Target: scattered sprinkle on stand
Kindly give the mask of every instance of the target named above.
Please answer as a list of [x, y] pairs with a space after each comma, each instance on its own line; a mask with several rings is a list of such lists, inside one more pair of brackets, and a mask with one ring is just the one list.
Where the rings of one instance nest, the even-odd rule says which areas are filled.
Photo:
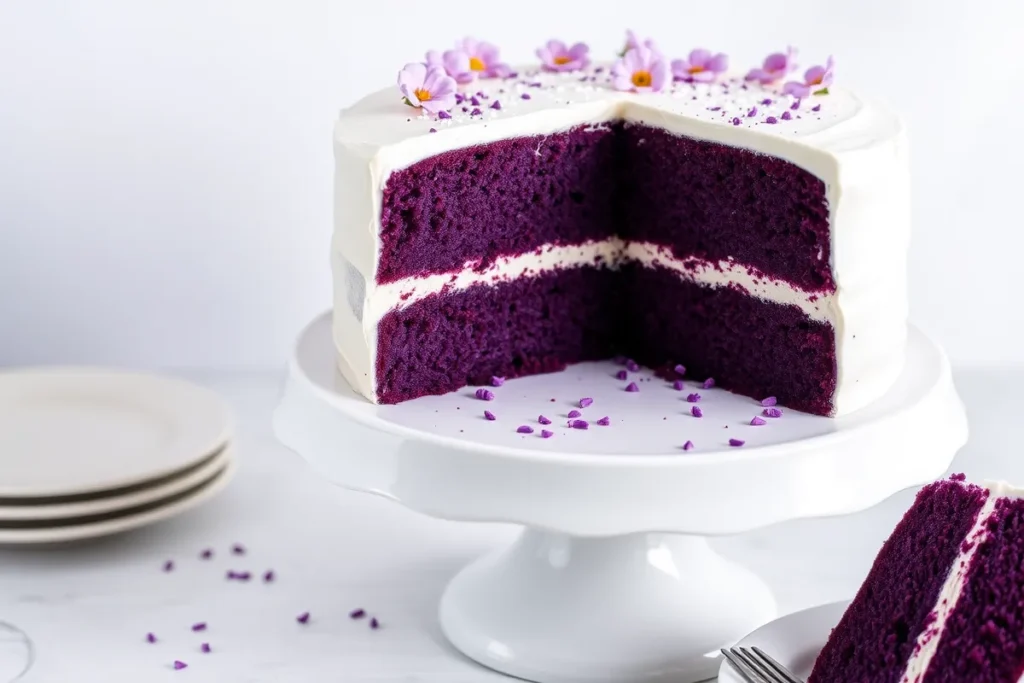
[[245, 555], [246, 551], [245, 547], [241, 544], [236, 543], [232, 547], [232, 553], [236, 555]]
[[517, 433], [524, 434], [532, 434], [534, 430], [528, 425], [522, 425], [517, 428]]
[[174, 563], [172, 560], [168, 560], [164, 563], [162, 568], [164, 572], [169, 572], [173, 571], [174, 567]]
[[551, 437], [553, 436], [553, 432], [549, 430], [543, 429], [545, 430], [541, 430], [541, 437], [546, 439]]
[[677, 379], [673, 383], [673, 387], [676, 391], [680, 391], [684, 389], [684, 384], [682, 380]]
[[696, 403], [700, 402], [701, 398], [700, 393], [692, 393], [687, 396], [687, 401], [691, 403]]
[[610, 424], [610, 418], [607, 416], [600, 418], [596, 423], [601, 426], [609, 426]]
[[495, 396], [492, 392], [484, 388], [480, 388], [475, 391], [475, 397], [480, 400], [489, 401], [493, 400]]
[[310, 619], [310, 612], [304, 612], [296, 617], [296, 621], [300, 624], [307, 624]]
[[712, 389], [715, 385], [715, 381], [712, 377], [708, 377], [702, 384], [702, 388], [707, 389]]
[[619, 370], [616, 374], [616, 379], [621, 380], [623, 381], [627, 379], [628, 375], [626, 370]]
[[191, 630], [194, 632], [199, 632], [207, 630], [207, 624], [204, 622], [199, 622], [192, 625]]
[[640, 391], [638, 385], [634, 382], [630, 382], [630, 383], [625, 389], [626, 392], [630, 392], [632, 393]]
[[702, 409], [698, 406], [694, 405], [691, 409], [691, 413], [693, 417], [698, 418], [703, 417]]
[[778, 408], [774, 407], [763, 409], [762, 413], [765, 417], [776, 418], [780, 418], [782, 415], [782, 410]]
[[626, 363], [626, 367], [628, 371], [634, 372], [638, 372], [640, 368], [636, 362], [631, 359], [627, 359]]
[[594, 402], [593, 398], [588, 397], [584, 397], [579, 400], [579, 408], [584, 409], [592, 405]]
[[542, 425], [549, 425], [553, 422], [550, 419], [543, 415], [538, 416], [538, 422]]
[[490, 381], [493, 387], [501, 387], [505, 382], [505, 377], [492, 376]]
[[369, 625], [371, 629], [375, 630], [379, 629], [380, 625], [379, 621], [376, 617], [372, 617], [370, 620]]
[[581, 416], [581, 412], [578, 410], [574, 409], [569, 411], [569, 412], [566, 417], [572, 418], [576, 418]]
[[687, 440], [683, 446], [683, 450], [686, 451], [692, 450], [695, 447], [692, 441], [688, 440]]
[[762, 399], [760, 403], [762, 407], [771, 407], [777, 405], [777, 399], [773, 396], [769, 396], [769, 397]]
[[496, 416], [492, 412], [488, 410], [484, 410], [483, 414], [486, 420], [491, 421], [492, 421], [496, 420]]
[[200, 558], [204, 560], [208, 560], [212, 558], [214, 553], [212, 549], [208, 548], [203, 550], [200, 554]]
[[276, 577], [274, 570], [268, 570], [263, 574], [263, 579], [264, 583], [270, 583], [274, 581]]
[[366, 611], [362, 608], [357, 608], [349, 613], [350, 619], [356, 620], [364, 618], [366, 615]]
[[728, 443], [730, 447], [742, 447], [745, 443], [745, 441], [738, 439], [734, 438], [730, 438]]
[[151, 632], [146, 634], [146, 641], [151, 644], [152, 644], [157, 642], [157, 638], [154, 633]]
[[572, 420], [569, 424], [570, 428], [581, 430], [587, 430], [589, 427], [589, 423], [585, 420], [578, 419]]
[[761, 426], [766, 424], [765, 420], [758, 416], [754, 416], [750, 422], [750, 426]]
[[174, 670], [181, 670], [187, 668], [188, 664], [180, 660], [175, 660], [173, 663]]
[[686, 367], [681, 364], [677, 364], [674, 369], [675, 373], [679, 375], [680, 376], [684, 376], [686, 372]]
[[200, 648], [202, 653], [207, 654], [211, 652], [211, 648], [209, 644], [205, 642], [201, 644], [201, 648]]

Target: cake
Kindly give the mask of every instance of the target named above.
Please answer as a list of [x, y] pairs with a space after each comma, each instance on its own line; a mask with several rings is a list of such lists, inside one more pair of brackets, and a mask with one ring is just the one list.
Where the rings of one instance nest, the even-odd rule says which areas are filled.
[[904, 130], [898, 118], [880, 106], [833, 85], [833, 61], [798, 75], [794, 51], [773, 54], [749, 71], [729, 72], [726, 55], [697, 50], [675, 61], [631, 35], [619, 61], [591, 62], [588, 47], [552, 41], [538, 50], [538, 62], [514, 68], [501, 64], [496, 47], [470, 40], [401, 69], [398, 85], [371, 94], [340, 113], [334, 129], [335, 189], [333, 336], [340, 372], [370, 402], [392, 404], [510, 377], [562, 370], [570, 364], [622, 356], [654, 369], [685, 367], [687, 377], [759, 399], [769, 396], [794, 409], [832, 417], [852, 412], [884, 394], [902, 371], [906, 333], [906, 257], [909, 235], [909, 184]]
[[966, 482], [961, 474], [925, 487], [881, 549], [866, 579], [817, 659], [809, 683], [1018, 683], [1024, 674], [1024, 491], [1001, 484], [975, 485]]

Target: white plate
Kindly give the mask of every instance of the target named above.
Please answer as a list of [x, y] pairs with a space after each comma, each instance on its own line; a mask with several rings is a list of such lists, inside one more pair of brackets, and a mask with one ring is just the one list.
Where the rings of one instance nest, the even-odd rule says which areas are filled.
[[220, 397], [208, 390], [174, 378], [87, 368], [38, 368], [0, 372], [0, 497], [42, 497], [101, 491], [137, 484], [180, 471], [205, 458], [229, 440], [232, 427], [231, 411]]
[[158, 501], [190, 489], [206, 481], [223, 469], [234, 458], [234, 447], [227, 443], [220, 449], [180, 475], [170, 477], [128, 489], [116, 495], [94, 496], [82, 499], [47, 499], [55, 502], [47, 504], [34, 504], [0, 505], [0, 529], [4, 522], [15, 520], [58, 520], [91, 515], [111, 513]]
[[100, 521], [55, 527], [24, 529], [0, 529], [0, 544], [46, 544], [80, 540], [115, 534], [138, 528], [179, 515], [207, 501], [225, 488], [232, 478], [237, 468], [236, 460], [230, 460], [222, 470], [206, 481], [185, 492], [180, 492], [167, 499], [147, 504], [144, 510], [119, 516], [114, 515]]
[[[766, 624], [742, 639], [737, 645], [743, 647], [757, 646], [804, 680], [809, 676], [815, 660], [851, 601], [842, 601], [815, 607], [787, 615]], [[723, 662], [717, 683], [746, 683], [728, 662]]]

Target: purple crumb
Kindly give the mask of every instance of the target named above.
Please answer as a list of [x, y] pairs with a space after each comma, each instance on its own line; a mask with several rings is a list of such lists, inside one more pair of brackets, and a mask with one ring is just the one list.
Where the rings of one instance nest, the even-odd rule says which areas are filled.
[[586, 408], [593, 404], [594, 400], [588, 397], [584, 397], [586, 398], [581, 398], [579, 402], [579, 406], [581, 409]]
[[354, 609], [349, 615], [350, 619], [360, 619], [366, 616], [365, 610], [361, 608]]
[[610, 417], [609, 419], [608, 415], [597, 420], [597, 424], [601, 426], [609, 426], [610, 424]]
[[579, 419], [570, 421], [570, 426], [574, 429], [583, 430], [587, 430], [589, 427], [589, 423], [585, 420]]
[[552, 421], [544, 415], [540, 415], [538, 418], [538, 422], [543, 425], [550, 425]]
[[149, 643], [156, 643], [157, 641], [156, 635], [150, 632], [151, 633], [147, 633], [146, 637], [146, 641]]
[[764, 416], [772, 418], [778, 418], [782, 416], [782, 410], [774, 407], [770, 407], [765, 409], [762, 413]]
[[769, 397], [762, 399], [760, 403], [763, 407], [769, 407], [777, 405], [777, 398], [773, 396], [769, 396]]
[[638, 392], [639, 388], [635, 382], [630, 382], [630, 383], [625, 389], [625, 391], [630, 392]]
[[737, 126], [741, 125], [742, 122], [740, 118], [736, 117], [735, 116], [732, 120], [733, 126]]
[[682, 447], [684, 451], [688, 451], [693, 449], [694, 445], [692, 441], [688, 440]]
[[750, 422], [750, 425], [755, 426], [761, 426], [766, 424], [766, 421], [760, 417], [754, 416]]
[[628, 375], [626, 370], [621, 370], [616, 373], [616, 379], [620, 380], [624, 380], [623, 381], [627, 379]]
[[730, 438], [728, 444], [732, 447], [740, 447], [744, 445], [745, 441], [738, 439], [734, 438]]
[[470, 112], [470, 116], [478, 116], [482, 115], [482, 111], [477, 107], [476, 107]]
[[696, 418], [700, 418], [704, 415], [700, 407], [695, 405], [696, 406], [692, 406], [691, 411], [692, 416]]
[[709, 376], [702, 384], [702, 388], [707, 389], [713, 388], [715, 385], [715, 380]]
[[819, 104], [811, 108], [812, 113], [813, 112], [817, 112], [820, 111], [821, 107], [821, 105]]
[[163, 571], [165, 572], [169, 572], [173, 570], [174, 568], [174, 562], [171, 560], [169, 560], [164, 563], [163, 567]]
[[530, 100], [531, 98], [532, 97], [528, 94], [530, 93], [522, 93], [521, 98], [522, 99], [526, 100]]
[[477, 96], [471, 96], [470, 99], [470, 104], [474, 106], [479, 106], [481, 103]]
[[379, 628], [380, 624], [377, 618], [376, 617], [372, 617], [369, 622], [370, 628], [375, 630]]
[[301, 624], [305, 624], [309, 622], [310, 616], [310, 612], [304, 612], [296, 617], [296, 621]]
[[491, 108], [495, 110], [501, 110], [502, 108], [500, 101], [501, 100], [494, 100], [490, 107]]
[[201, 652], [205, 653], [209, 653], [211, 652], [211, 648], [209, 644], [210, 643], [205, 643], [205, 642], [201, 644]]
[[437, 129], [432, 127], [427, 131], [430, 133], [436, 133], [437, 131]]
[[204, 560], [212, 559], [214, 553], [212, 549], [207, 548], [203, 550], [200, 554], [200, 558]]
[[541, 437], [546, 439], [551, 437], [552, 435], [553, 437], [553, 432], [545, 429], [546, 430], [541, 430]]
[[204, 622], [200, 622], [192, 625], [191, 630], [194, 632], [206, 631], [208, 625]]
[[246, 551], [245, 547], [241, 544], [236, 543], [232, 547], [232, 553], [236, 555], [245, 555]]
[[567, 415], [567, 417], [572, 418], [576, 418], [581, 416], [581, 412], [579, 410], [573, 409]]
[[496, 420], [496, 416], [490, 411], [486, 410], [484, 410], [483, 414], [486, 420], [491, 421], [492, 421]]
[[774, 116], [769, 116], [765, 119], [765, 123], [770, 124], [774, 124], [778, 123], [778, 119]]
[[490, 381], [493, 387], [501, 387], [505, 382], [505, 377], [492, 376]]
[[756, 105], [755, 107], [751, 107], [748, 111], [746, 116], [748, 117], [752, 117], [756, 116], [757, 112], [758, 111]]
[[687, 401], [691, 403], [696, 403], [701, 400], [701, 396], [697, 393], [692, 393], [687, 396]]
[[795, 110], [799, 109], [801, 104], [801, 99], [797, 99], [791, 104], [790, 108], [791, 110]]
[[792, 119], [792, 116], [789, 110], [787, 110], [782, 113], [780, 118], [783, 120], [787, 120], [787, 121]]
[[269, 570], [264, 573], [263, 578], [264, 583], [272, 583], [275, 579], [275, 573], [273, 570]]
[[494, 393], [484, 388], [478, 388], [475, 393], [475, 397], [480, 400], [489, 401], [494, 400]]
[[682, 380], [675, 380], [673, 383], [673, 387], [676, 391], [680, 391], [683, 390], [684, 386], [685, 386]]
[[447, 111], [443, 110], [438, 112], [438, 118], [444, 120], [451, 119], [451, 114]]
[[685, 375], [686, 371], [686, 367], [681, 364], [677, 364], [674, 369], [675, 373], [681, 376]]
[[527, 425], [522, 425], [517, 428], [517, 433], [526, 434], [530, 434], [534, 432], [533, 428]]
[[173, 668], [176, 670], [181, 670], [187, 668], [187, 663], [176, 659], [173, 663]]
[[760, 102], [761, 104], [766, 106], [771, 105], [773, 101], [769, 98], [765, 98]]
[[626, 362], [626, 369], [632, 372], [638, 372], [640, 368], [638, 364], [634, 361], [629, 358]]

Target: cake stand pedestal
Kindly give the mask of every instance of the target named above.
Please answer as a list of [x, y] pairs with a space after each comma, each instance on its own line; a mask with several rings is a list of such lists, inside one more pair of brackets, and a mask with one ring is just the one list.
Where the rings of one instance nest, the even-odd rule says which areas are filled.
[[[747, 531], [785, 520], [852, 513], [873, 506], [893, 493], [940, 477], [967, 438], [966, 419], [943, 352], [917, 330], [910, 328], [905, 371], [895, 386], [881, 400], [845, 418], [827, 419], [789, 411], [761, 427], [748, 424], [762, 410], [756, 401], [719, 390], [701, 390], [690, 381], [682, 393], [646, 372], [630, 373], [640, 392], [625, 392], [612, 363], [584, 363], [560, 373], [517, 379], [495, 389], [491, 403], [475, 399], [472, 388], [393, 406], [375, 406], [356, 394], [336, 371], [328, 316], [309, 325], [299, 339], [274, 424], [277, 437], [337, 485], [386, 496], [418, 512], [444, 519], [519, 523], [527, 527], [513, 546], [474, 562], [451, 581], [440, 603], [440, 622], [446, 637], [464, 654], [490, 668], [538, 683], [689, 683], [714, 677], [720, 663], [717, 651], [775, 616], [775, 603], [766, 585], [749, 571], [715, 554], [705, 537]], [[590, 429], [570, 429], [568, 414], [583, 396], [595, 399], [583, 412]], [[692, 418], [686, 394], [700, 392], [704, 418]], [[540, 437], [540, 414], [552, 419], [552, 438]], [[482, 417], [485, 407], [498, 417], [493, 422]], [[601, 427], [595, 422], [607, 414], [612, 425]], [[517, 433], [520, 424], [533, 427], [533, 434]], [[729, 438], [744, 440], [743, 447], [729, 447]], [[696, 445], [690, 452], [680, 448], [688, 439]]]

